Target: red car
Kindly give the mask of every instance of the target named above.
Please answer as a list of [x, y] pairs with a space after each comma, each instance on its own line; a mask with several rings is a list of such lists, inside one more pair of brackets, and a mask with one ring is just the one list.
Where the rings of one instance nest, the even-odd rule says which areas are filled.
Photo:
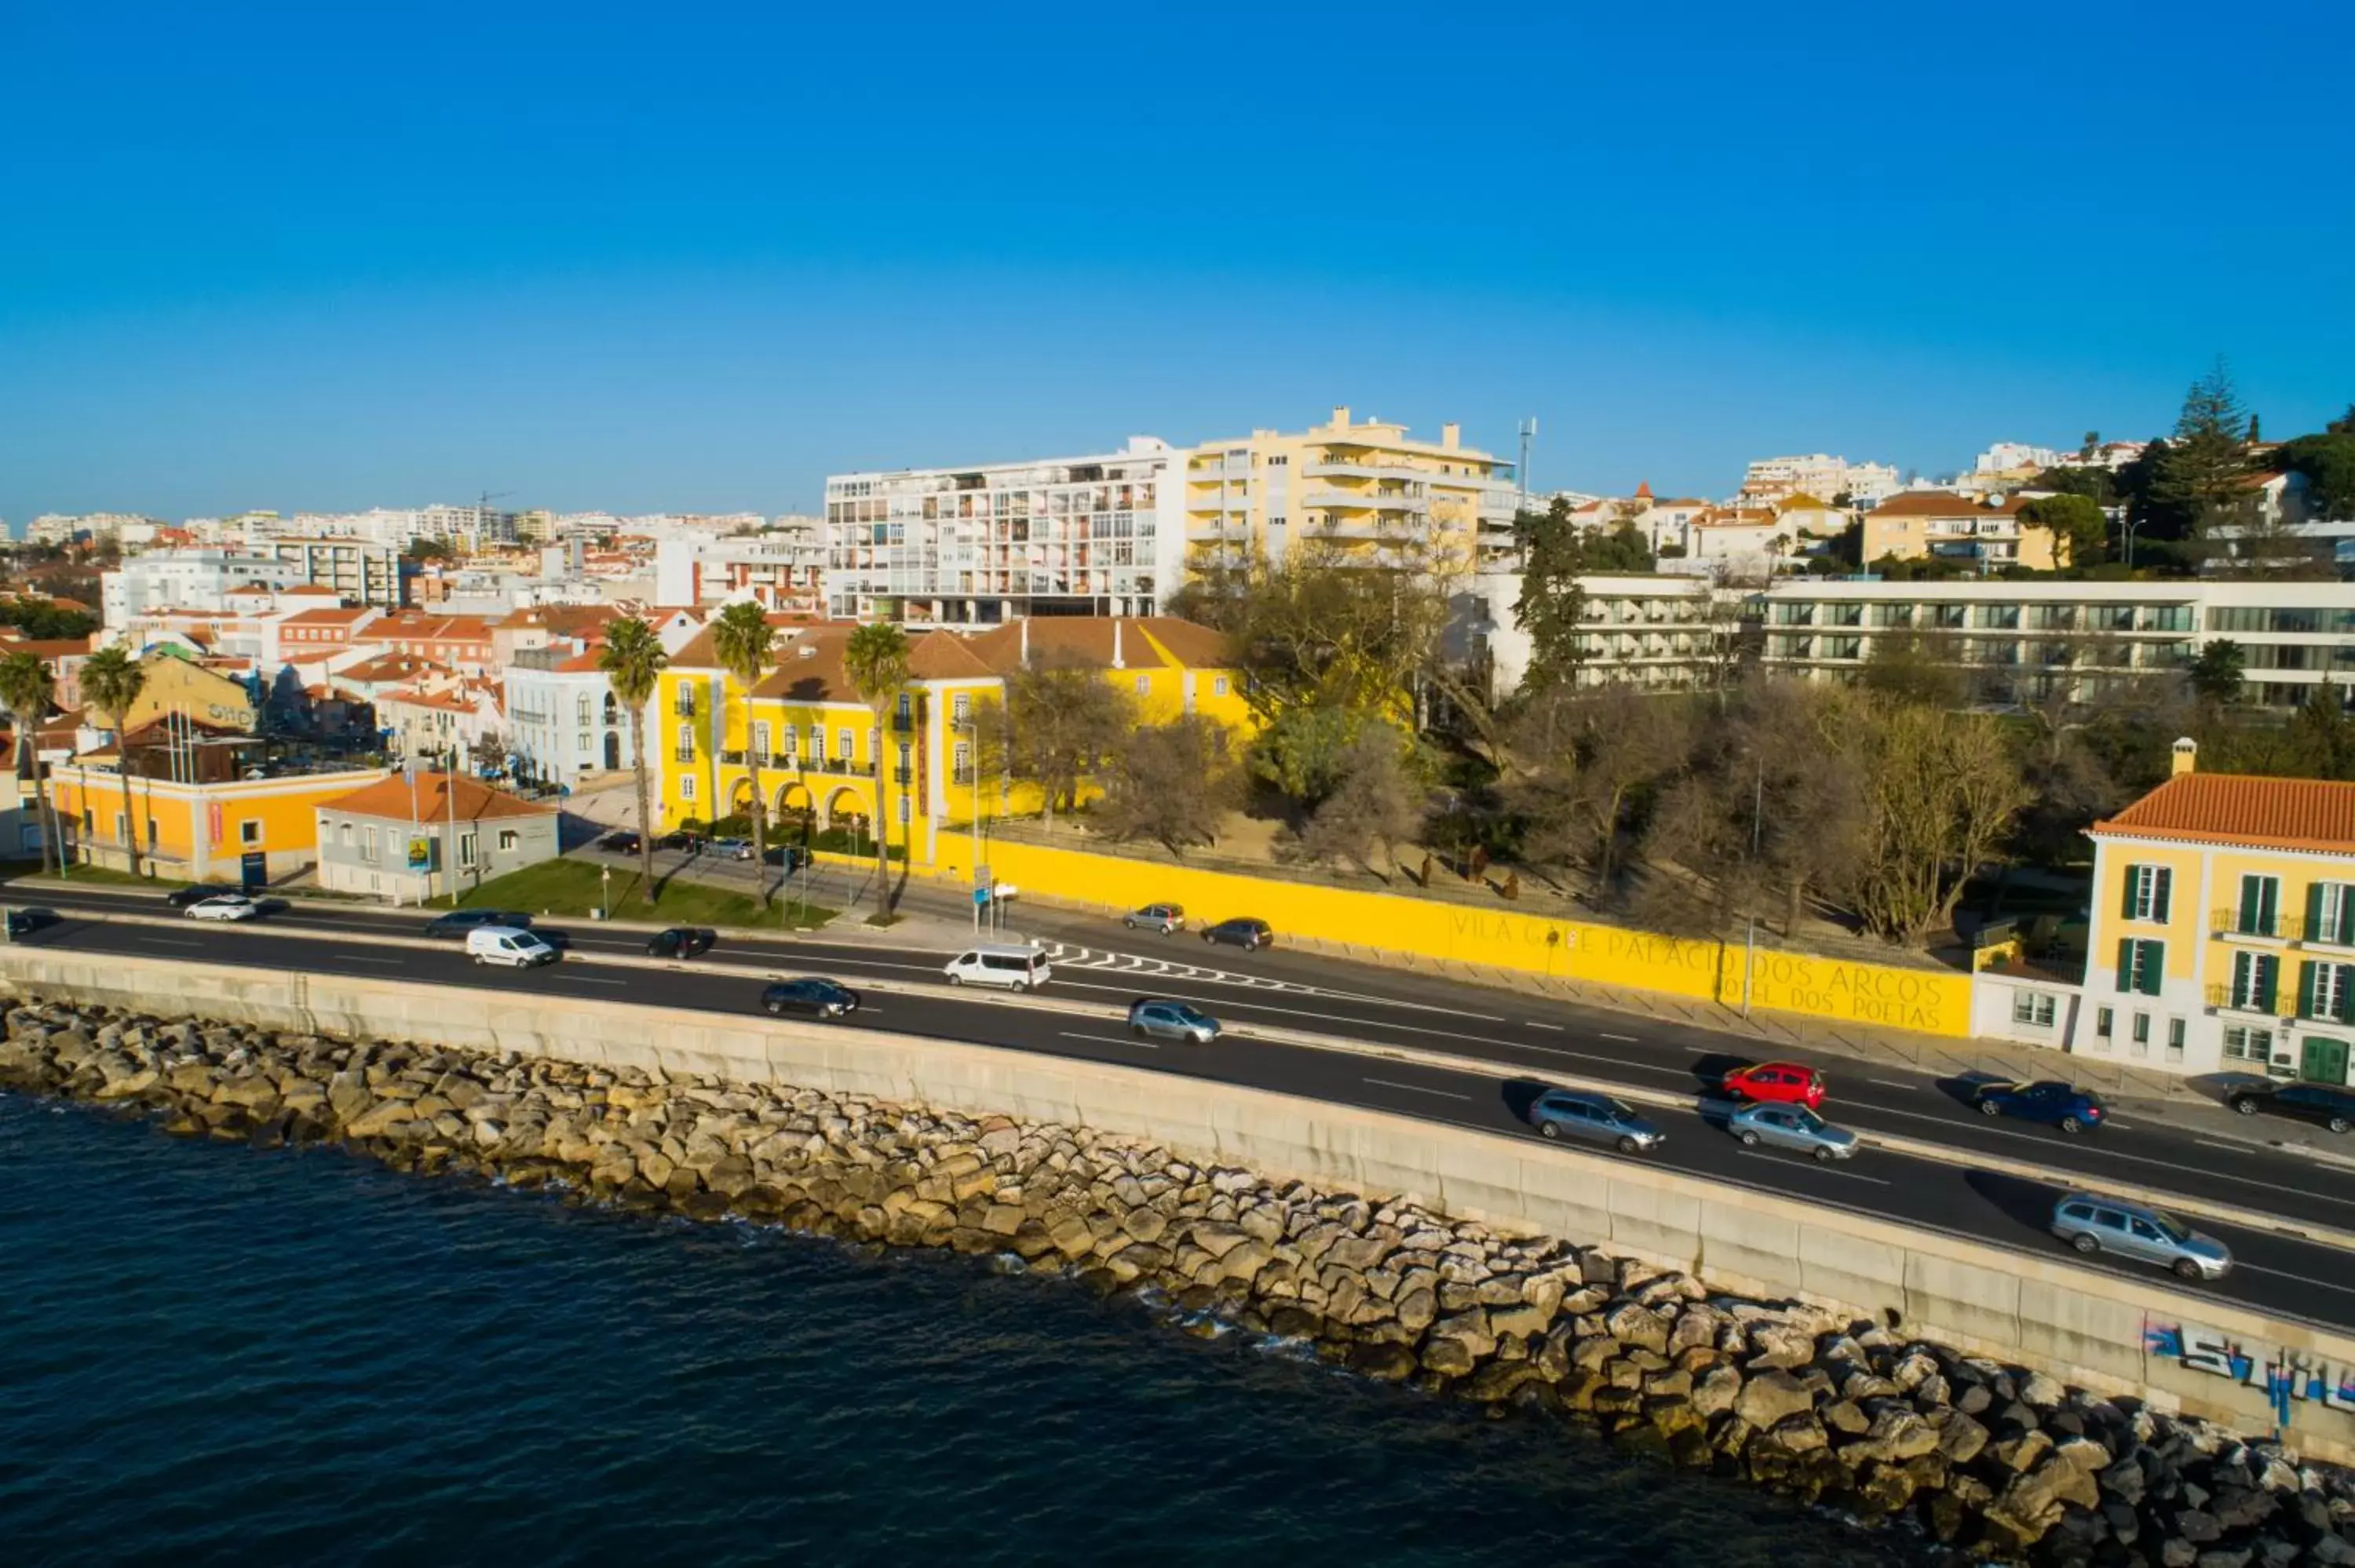
[[1802, 1065], [1785, 1062], [1752, 1065], [1729, 1073], [1722, 1081], [1723, 1089], [1735, 1099], [1759, 1102], [1800, 1104], [1812, 1110], [1820, 1107], [1827, 1086], [1822, 1073]]

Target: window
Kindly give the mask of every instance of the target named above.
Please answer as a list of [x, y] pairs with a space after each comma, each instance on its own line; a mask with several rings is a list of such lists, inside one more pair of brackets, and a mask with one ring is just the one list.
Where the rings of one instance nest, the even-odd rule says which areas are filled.
[[1149, 694], [1150, 689], [1150, 676], [1144, 674], [1139, 674], [1135, 679], [1135, 690], [1140, 695]]
[[2039, 1028], [2049, 1028], [2053, 1024], [2055, 1017], [2055, 1000], [2051, 993], [2021, 990], [2014, 991], [2012, 1015], [2014, 1023]]
[[114, 815], [114, 837], [117, 843], [127, 843], [131, 836], [129, 819], [125, 813], [118, 811]]
[[771, 728], [768, 721], [757, 721], [750, 726], [750, 747], [754, 761], [764, 763], [770, 755]]
[[2132, 1054], [2137, 1056], [2144, 1056], [2147, 1054], [2150, 1034], [2150, 1015], [2137, 1012], [2133, 1016], [2132, 1028]]
[[461, 867], [473, 867], [476, 863], [478, 845], [478, 832], [469, 830], [461, 833], [459, 837], [458, 857]]
[[500, 853], [515, 852], [519, 847], [519, 832], [511, 829], [499, 831], [497, 837], [497, 848]]
[[249, 847], [260, 846], [262, 842], [262, 823], [257, 819], [244, 819], [240, 822], [240, 842], [241, 845]]
[[952, 771], [954, 779], [960, 782], [969, 781], [972, 774], [972, 751], [970, 743], [960, 741], [953, 747]]
[[952, 696], [952, 721], [954, 726], [962, 726], [971, 722], [971, 694], [958, 693]]
[[911, 803], [908, 796], [903, 793], [899, 798], [897, 802], [899, 821], [904, 828], [911, 820]]
[[343, 846], [349, 847], [354, 842], [354, 822], [346, 820], [339, 825], [338, 841]]
[[2163, 980], [2165, 943], [2154, 940], [2128, 938], [2120, 941], [2117, 962], [2118, 990], [2154, 996], [2160, 994]]
[[824, 731], [818, 726], [812, 726], [809, 732], [810, 739], [810, 758], [813, 764], [822, 766], [826, 758], [826, 738]]
[[2355, 884], [2317, 883], [2308, 887], [2305, 935], [2307, 942], [2340, 946], [2355, 946]]
[[2355, 1023], [2355, 964], [2329, 962], [2309, 962], [2302, 966], [2299, 1014], [2304, 1018]]
[[2169, 1061], [2179, 1063], [2182, 1060], [2186, 1043], [2186, 1025], [2182, 1018], [2170, 1018], [2168, 1022], [2167, 1052]]
[[[837, 732], [838, 752], [840, 760], [848, 763], [854, 761], [856, 756], [855, 731], [845, 727]], [[877, 749], [874, 735], [870, 731], [870, 756]]]
[[679, 784], [680, 798], [684, 800], [691, 801], [696, 799], [696, 780], [691, 775], [680, 778]]
[[2237, 1010], [2273, 1012], [2278, 980], [2278, 958], [2272, 954], [2242, 951], [2235, 954], [2229, 1004]]
[[2225, 1059], [2264, 1065], [2269, 1061], [2273, 1038], [2272, 1032], [2265, 1029], [2233, 1025], [2225, 1027], [2222, 1033], [2222, 1054]]
[[676, 760], [684, 763], [692, 763], [696, 757], [694, 736], [691, 729], [682, 727], [677, 733], [675, 749]]
[[912, 716], [911, 694], [903, 691], [897, 695], [896, 715], [903, 726]]
[[2235, 931], [2243, 934], [2272, 936], [2277, 934], [2279, 878], [2271, 876], [2245, 874], [2240, 879], [2240, 892]]
[[2145, 864], [2131, 864], [2126, 868], [2123, 916], [2129, 920], [2165, 923], [2168, 918], [2171, 890], [2171, 870], [2168, 867]]
[[1216, 697], [1226, 697], [1230, 692], [1230, 677], [1220, 675], [1213, 678], [1213, 693]]
[[378, 859], [378, 829], [373, 824], [364, 827], [362, 834], [361, 857], [365, 863], [375, 863]]
[[2096, 1009], [2094, 1033], [2097, 1039], [2105, 1044], [2112, 1038], [2114, 1031], [2114, 1012], [2111, 1008], [2105, 1006]]

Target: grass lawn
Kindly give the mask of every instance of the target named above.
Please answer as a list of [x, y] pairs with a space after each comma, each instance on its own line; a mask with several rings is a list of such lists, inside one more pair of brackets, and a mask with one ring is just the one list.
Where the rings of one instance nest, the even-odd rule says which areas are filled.
[[[172, 888], [181, 885], [178, 879], [159, 879], [144, 874], [134, 876], [126, 872], [100, 866], [77, 864], [69, 867], [66, 875], [67, 884], [84, 883], [94, 885], [123, 885], [159, 888]], [[32, 877], [43, 875], [41, 863], [34, 861], [9, 863], [0, 879], [12, 880], [18, 876]]]
[[[834, 917], [836, 910], [794, 903], [784, 905], [783, 920], [775, 905], [764, 910], [757, 897], [679, 879], [662, 886], [655, 904], [648, 907], [639, 896], [640, 874], [617, 870], [611, 882], [613, 917], [724, 927], [819, 927]], [[460, 898], [461, 906], [498, 907], [533, 914], [585, 916], [600, 908], [602, 868], [586, 862], [560, 859], [523, 869], [486, 883]]]

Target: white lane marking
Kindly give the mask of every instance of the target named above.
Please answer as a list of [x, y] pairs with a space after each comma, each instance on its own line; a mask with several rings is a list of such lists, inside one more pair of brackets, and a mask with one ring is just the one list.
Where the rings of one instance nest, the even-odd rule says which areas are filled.
[[339, 955], [346, 961], [372, 964], [398, 966], [405, 961], [401, 959], [375, 957], [350, 954]]
[[1876, 1085], [1911, 1092], [1916, 1086], [1890, 1080], [1876, 1078], [1870, 1078], [1866, 1081]]
[[2233, 1269], [2263, 1274], [2348, 1295], [2355, 1295], [2355, 1286], [2314, 1278], [2234, 1259]]
[[1368, 1084], [1466, 1102], [1471, 1102], [1473, 1096], [1372, 1077], [1365, 1077], [1361, 1081]]
[[2126, 1124], [2118, 1123], [2113, 1120], [2105, 1124], [2110, 1130], [2124, 1131], [2132, 1129]]
[[1600, 1038], [1624, 1043], [1636, 1043], [1637, 1037], [1623, 1034], [1605, 1033], [1600, 1033]]
[[[2073, 1141], [2066, 1145], [2056, 1145], [2055, 1139], [1993, 1126], [1981, 1126], [1982, 1134], [2031, 1142], [2052, 1153], [2062, 1147], [2083, 1149], [2098, 1157], [2179, 1171], [2183, 1169], [2179, 1161], [2123, 1152], [2099, 1147], [2098, 1140]], [[2318, 1191], [2268, 1182], [2211, 1170], [2200, 1172], [2207, 1181], [2222, 1181], [2355, 1208], [2355, 1197], [2339, 1197]], [[1877, 1106], [1878, 1113], [1940, 1123], [1951, 1129], [1955, 1126], [1955, 1118]], [[1948, 1146], [1966, 1158], [1970, 1151], [1967, 1145], [1958, 1141]], [[2075, 1173], [2098, 1181], [2096, 1173], [2081, 1171]], [[2276, 1218], [2294, 1221], [2295, 1216], [2280, 1215]]]
[[1778, 1163], [1787, 1165], [1804, 1164], [1815, 1168], [1823, 1173], [1886, 1186], [1891, 1183], [1887, 1180], [1841, 1169], [1836, 1162], [1819, 1161], [1809, 1159], [1803, 1160], [1744, 1149], [1737, 1151], [1742, 1157], [1774, 1160]]
[[1158, 1049], [1158, 1044], [1149, 1039], [1132, 1037], [1112, 1037], [1070, 1032], [1060, 1032], [1062, 1037], [1079, 1040], [1128, 1045], [1149, 1049]]
[[624, 986], [631, 982], [623, 980], [610, 979], [576, 975], [564, 975], [552, 978], [567, 980], [579, 983], [615, 986]]
[[2193, 1139], [2194, 1143], [2198, 1145], [2236, 1153], [2248, 1152], [2243, 1146], [2203, 1139]]
[[204, 945], [197, 941], [144, 936], [138, 936], [133, 940], [144, 945], [158, 945], [183, 948], [197, 948]]
[[1565, 1026], [1558, 1024], [1533, 1021], [1525, 1021], [1525, 1025], [1529, 1027], [1554, 1032], [1561, 1032]]

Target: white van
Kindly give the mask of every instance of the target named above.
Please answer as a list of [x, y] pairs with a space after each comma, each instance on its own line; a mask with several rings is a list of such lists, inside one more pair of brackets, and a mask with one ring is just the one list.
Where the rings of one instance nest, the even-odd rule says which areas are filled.
[[467, 934], [466, 950], [470, 958], [478, 964], [498, 964], [512, 967], [532, 967], [557, 961], [559, 956], [558, 949], [532, 931], [505, 927], [480, 927]]
[[1028, 947], [1001, 946], [982, 946], [964, 952], [944, 966], [944, 973], [952, 985], [971, 983], [1035, 991], [1051, 978], [1051, 968], [1043, 954]]

